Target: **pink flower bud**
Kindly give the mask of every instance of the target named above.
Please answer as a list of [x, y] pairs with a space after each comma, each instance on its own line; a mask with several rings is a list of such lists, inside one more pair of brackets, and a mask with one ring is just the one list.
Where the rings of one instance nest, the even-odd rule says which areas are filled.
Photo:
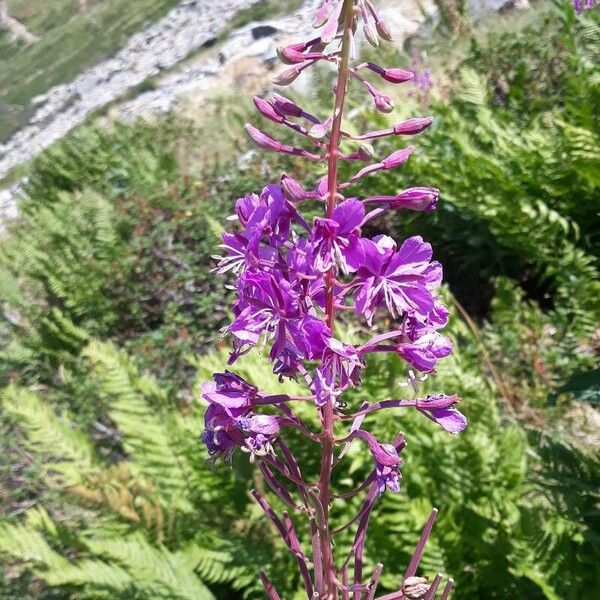
[[414, 150], [414, 147], [408, 147], [403, 149], [397, 150], [380, 162], [369, 165], [358, 171], [355, 175], [351, 177], [348, 183], [353, 183], [365, 176], [371, 173], [381, 170], [389, 170], [400, 166], [406, 162]]
[[414, 78], [414, 72], [398, 68], [384, 68], [374, 63], [368, 62], [365, 66], [380, 76], [385, 80], [391, 83], [398, 84], [408, 81]]
[[433, 121], [433, 117], [427, 117], [423, 118], [412, 118], [405, 121], [394, 126], [393, 129], [394, 134], [399, 135], [412, 135], [420, 133], [429, 127]]
[[301, 156], [310, 160], [320, 160], [323, 158], [316, 154], [311, 153], [305, 150], [286, 145], [285, 145], [259, 130], [250, 124], [246, 124], [245, 129], [252, 141], [259, 147], [268, 151], [290, 154]]
[[363, 29], [365, 38], [370, 45], [374, 47], [378, 47], [379, 41], [376, 29], [367, 10], [365, 3], [361, 1], [360, 6], [363, 22]]
[[404, 209], [428, 212], [435, 210], [439, 196], [439, 192], [436, 188], [417, 187], [407, 189], [394, 196], [374, 196], [367, 198], [363, 201], [365, 205], [374, 204], [384, 204], [388, 209], [395, 210]]
[[299, 117], [303, 117], [303, 110], [291, 100], [278, 94], [274, 93], [272, 96], [271, 103], [275, 110], [279, 113], [284, 116]]
[[398, 150], [394, 152], [382, 161], [383, 167], [386, 170], [394, 169], [404, 164], [408, 159], [413, 152], [414, 148], [410, 146], [403, 149]]
[[301, 202], [307, 200], [315, 200], [320, 198], [316, 191], [306, 191], [299, 182], [285, 173], [283, 173], [281, 179], [281, 187], [286, 198], [292, 202]]
[[384, 21], [380, 19], [376, 19], [375, 24], [378, 33], [381, 38], [387, 41], [393, 41], [393, 37], [390, 29]]
[[320, 179], [320, 180], [315, 190], [318, 195], [319, 198], [322, 198], [326, 196], [328, 191], [328, 179], [326, 175]]
[[333, 9], [334, 3], [335, 0], [323, 0], [321, 6], [317, 9], [313, 23], [313, 28], [318, 28], [324, 25], [327, 21]]
[[275, 85], [286, 86], [292, 83], [300, 74], [302, 70], [297, 66], [284, 70], [271, 80]]
[[284, 64], [293, 65], [304, 61], [304, 55], [300, 49], [304, 44], [293, 44], [282, 48], [280, 47], [276, 47], [276, 51], [279, 58]]
[[378, 94], [373, 96], [374, 103], [376, 108], [379, 112], [385, 113], [389, 113], [394, 110], [394, 106], [390, 97], [382, 94]]
[[246, 124], [245, 129], [248, 135], [257, 146], [265, 150], [270, 151], [278, 152], [282, 151], [283, 144], [267, 135], [250, 124]]
[[284, 172], [281, 177], [281, 186], [285, 196], [287, 199], [293, 202], [299, 202], [305, 199], [307, 195], [307, 193], [298, 181], [289, 176]]
[[321, 37], [322, 42], [326, 44], [330, 43], [335, 37], [338, 31], [339, 21], [343, 5], [344, 5], [344, 0], [333, 0], [333, 6], [325, 24]]
[[439, 196], [439, 190], [435, 188], [419, 187], [409, 188], [399, 193], [390, 203], [392, 209], [397, 207], [420, 211], [432, 211], [436, 208]]
[[349, 161], [359, 161], [366, 162], [371, 161], [373, 157], [372, 150], [364, 146], [360, 146], [358, 149], [350, 154], [342, 155], [341, 153], [340, 158]]
[[318, 60], [328, 58], [328, 56], [319, 52], [305, 52], [307, 45], [305, 44], [293, 44], [283, 48], [277, 48], [277, 53], [280, 59], [283, 63], [292, 65], [301, 63], [307, 60]]
[[277, 123], [283, 123], [285, 119], [275, 109], [270, 103], [259, 97], [255, 96], [253, 99], [255, 105], [260, 114], [266, 118]]
[[365, 2], [374, 19], [377, 32], [379, 36], [383, 39], [387, 41], [394, 41], [390, 30], [388, 26], [381, 18], [372, 2], [369, 0], [365, 0]]

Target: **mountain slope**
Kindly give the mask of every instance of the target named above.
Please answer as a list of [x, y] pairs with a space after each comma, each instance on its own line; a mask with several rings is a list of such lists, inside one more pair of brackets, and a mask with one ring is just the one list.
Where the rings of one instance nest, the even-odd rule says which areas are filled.
[[0, 141], [5, 139], [27, 121], [32, 112], [32, 98], [49, 90], [53, 86], [70, 80], [87, 67], [110, 56], [123, 46], [127, 39], [146, 24], [164, 16], [169, 9], [178, 4], [179, 0], [139, 0], [123, 2], [119, 0], [7, 0], [8, 13], [39, 38], [36, 42], [27, 44], [22, 41], [15, 41], [9, 31], [0, 31]]

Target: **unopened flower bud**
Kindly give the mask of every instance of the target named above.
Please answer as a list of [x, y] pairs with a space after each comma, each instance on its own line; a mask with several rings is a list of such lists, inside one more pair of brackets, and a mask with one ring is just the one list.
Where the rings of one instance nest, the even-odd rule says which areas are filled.
[[281, 187], [284, 193], [284, 195], [290, 202], [299, 202], [307, 200], [318, 200], [320, 197], [317, 191], [306, 191], [299, 182], [285, 173], [283, 173], [281, 179]]
[[375, 25], [378, 33], [381, 38], [387, 41], [393, 41], [393, 37], [390, 29], [386, 23], [383, 20], [379, 19], [375, 21]]
[[286, 86], [291, 84], [300, 74], [302, 70], [297, 66], [284, 70], [271, 80], [275, 85]]
[[374, 47], [378, 47], [379, 41], [376, 29], [372, 21], [366, 6], [366, 2], [360, 2], [360, 7], [362, 16], [363, 24], [363, 29], [365, 37], [368, 43]]
[[379, 94], [375, 94], [373, 98], [376, 109], [380, 112], [385, 113], [389, 113], [394, 110], [394, 106], [392, 101], [390, 97], [385, 95]]
[[265, 100], [257, 96], [256, 95], [253, 99], [254, 104], [261, 115], [268, 119], [277, 123], [283, 123], [285, 119], [281, 114], [279, 114], [271, 104]]
[[359, 147], [355, 153], [356, 159], [362, 161], [366, 162], [372, 160], [373, 156], [373, 147], [367, 144], [364, 144]]
[[279, 113], [284, 116], [299, 117], [303, 116], [303, 110], [291, 100], [285, 97], [278, 94], [274, 93], [271, 99], [271, 103], [275, 110]]
[[313, 22], [313, 27], [318, 28], [324, 25], [327, 21], [333, 9], [334, 1], [330, 0], [323, 0], [321, 6], [317, 10]]
[[373, 3], [369, 0], [364, 1], [372, 15], [375, 22], [375, 26], [378, 34], [381, 38], [387, 41], [394, 41], [390, 30], [387, 24], [383, 20], [378, 13]]
[[281, 62], [285, 64], [290, 65], [296, 64], [304, 61], [304, 56], [302, 52], [297, 48], [303, 45], [299, 44], [293, 44], [285, 47], [277, 47], [276, 52]]
[[295, 155], [304, 157], [311, 160], [321, 160], [320, 156], [302, 149], [296, 148], [282, 143], [259, 130], [250, 124], [246, 124], [245, 129], [252, 141], [259, 147], [265, 150], [269, 151]]
[[408, 120], [398, 124], [393, 127], [394, 134], [399, 135], [412, 135], [420, 133], [429, 127], [433, 121], [432, 117], [417, 118], [408, 119]]
[[439, 196], [439, 190], [435, 188], [419, 187], [415, 187], [404, 190], [395, 197], [395, 203], [403, 207], [413, 210], [432, 211], [436, 208]]
[[364, 200], [364, 204], [382, 204], [393, 210], [404, 209], [429, 212], [435, 210], [439, 196], [439, 191], [435, 188], [419, 187], [415, 187], [404, 190], [395, 196], [372, 196]]
[[399, 68], [384, 68], [374, 63], [370, 62], [366, 64], [367, 68], [378, 74], [380, 76], [385, 80], [391, 83], [398, 84], [414, 79], [414, 72]]
[[335, 38], [338, 30], [340, 17], [343, 5], [344, 5], [344, 0], [333, 0], [331, 9], [323, 30], [321, 34], [321, 39], [323, 43], [328, 44]]
[[398, 150], [394, 152], [382, 161], [383, 167], [386, 170], [394, 169], [404, 164], [408, 159], [413, 152], [415, 148], [409, 146], [409, 147], [402, 149]]
[[302, 49], [306, 50], [306, 44], [294, 44], [286, 47], [277, 49], [277, 53], [280, 59], [283, 63], [292, 65], [301, 63], [307, 60], [319, 60], [327, 57], [326, 55], [320, 52], [304, 52]]
[[281, 151], [282, 144], [256, 128], [250, 124], [246, 124], [245, 129], [248, 135], [257, 146], [265, 150], [278, 152]]
[[322, 177], [317, 185], [316, 189], [316, 193], [317, 193], [319, 198], [321, 198], [325, 197], [328, 191], [328, 179], [326, 175]]

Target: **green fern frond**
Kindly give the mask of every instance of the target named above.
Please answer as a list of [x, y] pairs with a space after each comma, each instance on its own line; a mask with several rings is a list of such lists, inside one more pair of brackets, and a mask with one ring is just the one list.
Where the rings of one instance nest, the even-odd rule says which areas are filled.
[[59, 417], [51, 407], [37, 395], [27, 390], [15, 386], [11, 386], [2, 392], [2, 405], [5, 411], [16, 419], [25, 435], [27, 447], [38, 455], [52, 456], [45, 464], [45, 469], [50, 480], [55, 479], [55, 473], [59, 474], [62, 484], [69, 486], [79, 484], [95, 467], [95, 452], [88, 437], [74, 426], [71, 416], [67, 413]]
[[174, 439], [169, 435], [168, 424], [172, 420], [160, 404], [165, 400], [155, 380], [148, 376], [140, 376], [135, 367], [125, 353], [117, 349], [113, 344], [94, 341], [84, 351], [84, 355], [90, 360], [99, 383], [98, 392], [108, 404], [110, 416], [123, 434], [123, 445], [130, 458], [129, 463], [133, 472], [154, 484], [165, 505], [188, 511], [192, 508], [186, 498], [188, 466], [184, 457], [179, 454], [173, 444]]

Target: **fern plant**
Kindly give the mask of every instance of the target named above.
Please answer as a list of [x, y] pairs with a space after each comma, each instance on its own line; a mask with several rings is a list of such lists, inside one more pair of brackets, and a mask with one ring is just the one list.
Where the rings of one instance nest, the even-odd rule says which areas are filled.
[[252, 546], [264, 532], [264, 526], [254, 525], [251, 515], [240, 521], [250, 500], [239, 501], [239, 483], [232, 477], [216, 476], [197, 456], [195, 445], [188, 434], [198, 427], [200, 415], [195, 410], [184, 414], [167, 410], [164, 394], [153, 377], [139, 373], [129, 358], [111, 344], [93, 341], [84, 351], [93, 371], [92, 397], [105, 402], [110, 420], [118, 428], [120, 461], [107, 463], [89, 436], [74, 426], [73, 414], [52, 408], [42, 394], [12, 386], [3, 391], [3, 415], [17, 421], [24, 434], [26, 449], [42, 459], [45, 486], [65, 496], [46, 494], [47, 510], [37, 508], [27, 511], [24, 522], [3, 521], [0, 527], [0, 552], [7, 561], [22, 563], [47, 586], [96, 598], [104, 594], [122, 597], [196, 599], [214, 597], [204, 583], [223, 583], [252, 592], [254, 586], [253, 562], [270, 552], [268, 543], [252, 558]]

